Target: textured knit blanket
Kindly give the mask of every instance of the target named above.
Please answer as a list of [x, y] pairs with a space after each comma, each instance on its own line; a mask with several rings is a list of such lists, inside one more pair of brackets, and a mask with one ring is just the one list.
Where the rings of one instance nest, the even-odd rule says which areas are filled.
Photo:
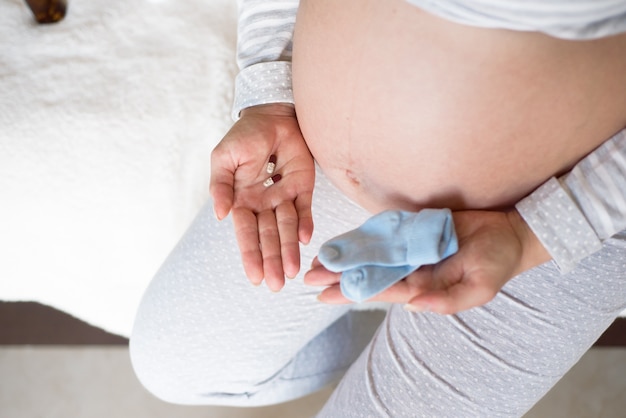
[[235, 65], [236, 7], [235, 0], [70, 0], [67, 17], [58, 24], [37, 25], [23, 0], [0, 1], [0, 300], [35, 300], [56, 307], [102, 328], [128, 336], [138, 302], [147, 284], [207, 198], [211, 149], [229, 128]]

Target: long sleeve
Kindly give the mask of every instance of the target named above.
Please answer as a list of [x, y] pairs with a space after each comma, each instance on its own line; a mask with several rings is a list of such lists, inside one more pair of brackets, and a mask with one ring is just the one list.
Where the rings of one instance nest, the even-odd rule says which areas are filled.
[[551, 178], [534, 192], [515, 206], [563, 272], [569, 271], [582, 259], [600, 249], [603, 241], [626, 228], [626, 130], [623, 130], [608, 140], [578, 163], [571, 171], [559, 178]]
[[295, 21], [299, 0], [239, 0], [237, 56], [237, 61], [240, 71], [235, 81], [235, 97], [232, 112], [233, 119], [237, 120], [242, 109], [256, 105], [272, 103], [294, 103], [291, 82], [291, 70], [292, 40]]
[[407, 0], [408, 2], [429, 12], [451, 21], [484, 28], [497, 28], [524, 31], [539, 31], [558, 38], [569, 39], [593, 39], [609, 36], [626, 31], [626, 3], [622, 0], [459, 0]]

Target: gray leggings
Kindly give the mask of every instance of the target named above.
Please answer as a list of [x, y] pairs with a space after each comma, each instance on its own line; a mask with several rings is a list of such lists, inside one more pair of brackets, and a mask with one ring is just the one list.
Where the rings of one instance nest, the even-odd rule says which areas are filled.
[[[319, 290], [302, 285], [302, 273], [277, 294], [250, 285], [243, 274], [230, 220], [216, 222], [209, 202], [163, 265], [146, 292], [138, 312], [130, 346], [133, 365], [140, 380], [154, 395], [173, 403], [244, 406], [256, 406], [282, 402], [311, 393], [340, 378], [340, 384], [319, 415], [323, 417], [504, 417], [521, 416], [569, 370], [626, 306], [626, 230], [605, 242], [603, 249], [587, 259], [570, 274], [560, 275], [551, 261], [512, 279], [490, 304], [457, 315], [411, 314], [394, 305], [381, 323], [369, 312], [357, 312], [345, 306], [325, 306], [314, 298]], [[368, 215], [344, 198], [319, 174], [314, 203], [316, 230], [313, 242], [303, 250], [303, 271], [308, 267], [322, 242], [361, 223]]]

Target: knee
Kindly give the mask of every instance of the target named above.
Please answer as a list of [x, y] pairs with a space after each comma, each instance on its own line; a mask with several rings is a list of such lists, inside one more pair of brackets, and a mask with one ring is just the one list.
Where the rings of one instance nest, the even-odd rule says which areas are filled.
[[190, 389], [185, 382], [181, 354], [174, 350], [170, 350], [171, 345], [165, 336], [153, 333], [136, 325], [130, 338], [129, 349], [131, 364], [136, 376], [142, 385], [154, 396], [166, 402], [181, 404], [194, 403], [189, 400]]
[[281, 373], [286, 366], [258, 353], [251, 346], [246, 352], [221, 344], [217, 336], [196, 336], [171, 332], [154, 324], [144, 324], [136, 322], [130, 341], [130, 356], [132, 367], [140, 383], [154, 396], [166, 402], [189, 405], [216, 405], [245, 407], [260, 406], [282, 402], [291, 399], [283, 398], [281, 384]]

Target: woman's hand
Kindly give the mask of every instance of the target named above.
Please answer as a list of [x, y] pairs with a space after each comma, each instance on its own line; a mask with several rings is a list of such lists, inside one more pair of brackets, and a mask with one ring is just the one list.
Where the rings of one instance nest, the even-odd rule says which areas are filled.
[[[220, 221], [231, 212], [245, 272], [252, 283], [259, 286], [264, 278], [270, 290], [277, 291], [284, 286], [284, 277], [295, 277], [300, 267], [299, 242], [309, 243], [313, 230], [311, 203], [315, 177], [314, 161], [301, 134], [293, 107], [281, 103], [251, 107], [243, 111], [241, 119], [236, 123], [212, 152], [210, 191], [214, 201], [215, 214]], [[276, 157], [276, 167], [272, 175], [265, 171], [271, 154]], [[264, 185], [265, 180], [277, 174], [281, 176], [280, 180], [268, 187]]]
[[[458, 252], [437, 264], [424, 266], [370, 300], [405, 304], [406, 309], [412, 311], [429, 311], [445, 314], [451, 314], [482, 305], [490, 301], [504, 285], [509, 280], [520, 273], [549, 260], [550, 256], [517, 212], [461, 211], [452, 213], [459, 244]], [[330, 286], [320, 294], [319, 298], [322, 302], [334, 304], [352, 303], [342, 295], [339, 287], [340, 273], [333, 273], [325, 269], [316, 258], [310, 271], [305, 276], [305, 284], [320, 286]]]

